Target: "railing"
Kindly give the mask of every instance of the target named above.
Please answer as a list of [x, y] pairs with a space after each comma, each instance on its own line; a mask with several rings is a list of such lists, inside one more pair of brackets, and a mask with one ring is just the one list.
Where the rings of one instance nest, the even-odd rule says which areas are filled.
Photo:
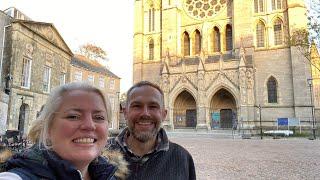
[[[313, 125], [313, 121], [311, 117], [304, 117], [302, 118], [294, 118], [299, 120], [299, 123], [294, 125], [278, 125], [276, 118], [273, 119], [275, 120], [263, 120], [261, 121], [261, 125], [260, 127], [260, 122], [259, 120], [251, 121], [240, 121], [238, 127], [239, 133], [242, 134], [260, 135], [261, 133], [260, 134], [261, 130], [263, 133], [267, 131], [278, 130], [289, 130], [293, 131], [295, 137], [296, 136], [305, 136], [307, 137], [312, 135]], [[319, 138], [320, 132], [320, 122], [316, 120], [315, 131], [316, 131], [315, 135]]]
[[28, 143], [27, 138], [22, 134], [18, 131], [6, 131], [6, 134], [0, 136], [0, 147], [5, 148], [5, 147], [9, 149], [10, 149], [15, 152], [19, 152], [26, 148]]

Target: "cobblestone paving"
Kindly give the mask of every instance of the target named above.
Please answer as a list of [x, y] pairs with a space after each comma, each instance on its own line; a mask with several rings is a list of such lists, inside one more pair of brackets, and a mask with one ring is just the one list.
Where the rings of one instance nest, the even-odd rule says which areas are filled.
[[305, 139], [226, 139], [216, 139], [212, 137], [170, 137], [171, 141], [175, 142], [185, 147], [192, 155], [195, 162], [197, 175], [197, 179], [202, 180], [227, 179], [239, 179], [243, 180], [252, 179], [274, 179], [278, 180], [285, 179], [295, 180], [306, 179], [311, 180], [316, 179], [320, 179], [320, 140], [313, 141]]

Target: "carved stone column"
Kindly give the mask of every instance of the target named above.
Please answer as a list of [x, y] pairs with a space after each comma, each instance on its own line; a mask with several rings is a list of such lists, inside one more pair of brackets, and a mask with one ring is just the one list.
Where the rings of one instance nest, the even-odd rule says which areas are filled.
[[[197, 124], [196, 129], [203, 129], [208, 130], [209, 127], [206, 122], [206, 115], [205, 102], [206, 98], [205, 93], [205, 73], [203, 64], [201, 60], [199, 62], [198, 69], [198, 73], [197, 77], [198, 81], [197, 82], [198, 91], [198, 95], [197, 114]], [[203, 52], [201, 55], [201, 59], [203, 59], [204, 61], [205, 56]]]

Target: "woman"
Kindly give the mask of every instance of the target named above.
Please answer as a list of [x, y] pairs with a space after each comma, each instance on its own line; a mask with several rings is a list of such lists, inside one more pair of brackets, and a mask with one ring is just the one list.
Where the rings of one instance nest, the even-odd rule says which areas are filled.
[[[111, 114], [110, 107], [106, 98], [100, 90], [90, 85], [82, 83], [70, 83], [57, 88], [51, 94], [43, 110], [38, 118], [33, 124], [30, 130], [29, 135], [30, 139], [37, 143], [33, 147], [15, 155], [6, 162], [5, 170], [8, 172], [0, 173], [0, 179], [83, 179], [87, 180], [94, 179], [117, 179], [116, 173], [118, 166], [112, 164], [105, 158], [101, 156], [102, 152], [107, 142], [108, 124], [111, 118]], [[117, 155], [115, 159], [123, 159]], [[119, 169], [123, 172], [126, 170]]]

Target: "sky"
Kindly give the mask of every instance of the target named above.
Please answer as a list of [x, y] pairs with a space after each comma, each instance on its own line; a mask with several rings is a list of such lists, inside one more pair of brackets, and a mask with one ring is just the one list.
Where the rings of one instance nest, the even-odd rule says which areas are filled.
[[121, 78], [121, 92], [124, 92], [129, 89], [132, 84], [133, 34], [133, 19], [134, 1], [126, 0], [117, 0], [113, 1], [109, 0], [0, 0], [0, 10], [4, 10], [10, 7], [16, 7], [34, 21], [53, 23], [71, 50], [75, 53], [81, 45], [88, 43], [94, 44], [102, 48], [107, 52], [107, 56], [110, 62], [110, 70], [115, 74]]

